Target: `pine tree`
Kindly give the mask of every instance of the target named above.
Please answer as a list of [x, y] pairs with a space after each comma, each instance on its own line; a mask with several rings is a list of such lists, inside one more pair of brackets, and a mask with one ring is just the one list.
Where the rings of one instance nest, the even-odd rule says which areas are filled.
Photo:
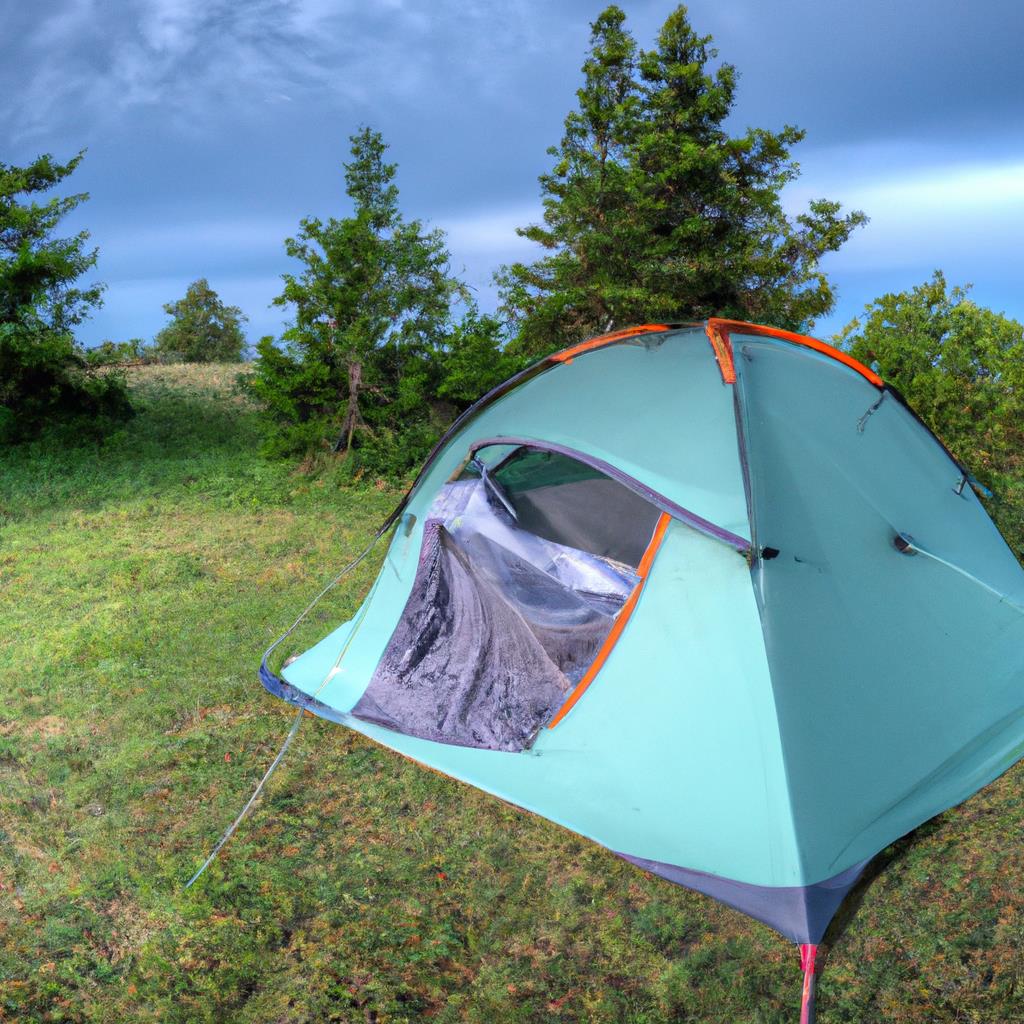
[[65, 441], [95, 436], [132, 414], [122, 379], [113, 374], [97, 375], [89, 368], [84, 352], [72, 333], [101, 302], [102, 284], [78, 285], [79, 279], [96, 265], [97, 250], [89, 248], [87, 230], [65, 238], [53, 237], [62, 219], [89, 198], [85, 192], [38, 201], [36, 197], [56, 187], [75, 171], [84, 155], [80, 153], [63, 165], [47, 154], [22, 167], [0, 163], [0, 439], [21, 440], [48, 428], [62, 429]]
[[395, 164], [385, 161], [386, 146], [380, 134], [367, 127], [350, 137], [352, 160], [345, 165], [346, 190], [353, 203], [353, 215], [338, 219], [303, 218], [298, 235], [285, 241], [287, 254], [304, 265], [300, 273], [283, 275], [284, 289], [274, 303], [294, 309], [294, 322], [283, 335], [283, 348], [267, 337], [260, 341], [253, 388], [262, 400], [272, 423], [268, 447], [273, 452], [307, 453], [329, 443], [337, 450], [352, 450], [361, 435], [402, 426], [403, 416], [427, 416], [433, 362], [449, 327], [452, 303], [465, 289], [449, 274], [444, 235], [440, 230], [426, 230], [421, 221], [404, 219], [399, 209]]
[[639, 50], [618, 7], [610, 6], [595, 20], [576, 110], [569, 112], [552, 171], [540, 178], [545, 218], [518, 232], [548, 250], [536, 263], [508, 265], [498, 273], [504, 309], [519, 330], [518, 345], [537, 355], [604, 330], [647, 321], [697, 320], [719, 315], [763, 322], [802, 331], [834, 306], [832, 287], [818, 264], [823, 254], [838, 249], [866, 218], [859, 212], [843, 215], [838, 203], [818, 199], [792, 222], [784, 212], [779, 194], [799, 173], [789, 151], [805, 134], [789, 125], [777, 133], [755, 128], [733, 138], [724, 126], [735, 102], [737, 70], [727, 62], [711, 72], [708, 66], [717, 55], [710, 38], [696, 35], [682, 6], [667, 18], [653, 50]]

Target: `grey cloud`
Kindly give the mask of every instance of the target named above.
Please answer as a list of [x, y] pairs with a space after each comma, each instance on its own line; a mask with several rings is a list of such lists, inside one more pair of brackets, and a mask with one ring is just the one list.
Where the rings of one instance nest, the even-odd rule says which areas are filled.
[[157, 112], [174, 131], [215, 131], [231, 114], [269, 114], [270, 121], [283, 115], [275, 107], [315, 96], [316, 109], [354, 107], [368, 112], [384, 101], [417, 105], [424, 97], [453, 90], [499, 102], [514, 94], [513, 81], [531, 57], [541, 57], [553, 41], [549, 17], [524, 0], [466, 5], [447, 0], [430, 4], [385, 0], [372, 4], [318, 0], [67, 0], [33, 23], [20, 14], [24, 30], [8, 37], [5, 83], [22, 101], [5, 107], [0, 116], [12, 136], [35, 138], [84, 118], [103, 124], [116, 123], [134, 111]]

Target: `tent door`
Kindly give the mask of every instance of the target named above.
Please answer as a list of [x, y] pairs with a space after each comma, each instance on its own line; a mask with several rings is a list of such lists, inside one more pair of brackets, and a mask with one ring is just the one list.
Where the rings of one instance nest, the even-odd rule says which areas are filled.
[[441, 742], [506, 751], [525, 750], [605, 657], [634, 603], [642, 579], [642, 564], [653, 537], [669, 518], [645, 496], [643, 486], [617, 473], [613, 476], [565, 449], [536, 442], [510, 444], [504, 439], [475, 445], [461, 472], [440, 490], [425, 519], [419, 566], [408, 602], [365, 693], [352, 711], [355, 716], [401, 732]]

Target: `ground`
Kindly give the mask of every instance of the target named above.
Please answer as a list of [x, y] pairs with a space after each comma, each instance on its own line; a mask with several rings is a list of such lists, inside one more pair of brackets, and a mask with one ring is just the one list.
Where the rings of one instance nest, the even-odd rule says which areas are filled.
[[[533, 1022], [791, 1022], [798, 1016], [800, 977], [796, 947], [745, 916], [644, 873], [559, 828], [417, 766], [337, 726], [306, 718], [282, 766], [226, 851], [192, 890], [183, 885], [247, 799], [289, 728], [293, 711], [261, 689], [254, 674], [262, 651], [334, 571], [360, 550], [400, 496], [397, 490], [327, 470], [311, 475], [260, 459], [254, 412], [234, 387], [238, 367], [151, 367], [131, 371], [140, 414], [105, 446], [81, 449], [21, 448], [0, 454], [0, 663], [5, 694], [0, 710], [0, 1021], [179, 1022]], [[818, 1022], [1024, 1022], [1024, 770], [1019, 766], [984, 791], [884, 852], [826, 936]], [[294, 643], [298, 650], [353, 610], [375, 571], [367, 563]]]

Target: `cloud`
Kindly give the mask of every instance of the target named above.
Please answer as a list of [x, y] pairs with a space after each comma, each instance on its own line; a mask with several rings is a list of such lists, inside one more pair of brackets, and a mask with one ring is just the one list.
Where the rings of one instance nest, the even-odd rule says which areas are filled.
[[372, 108], [384, 98], [415, 103], [451, 90], [508, 98], [513, 95], [508, 87], [523, 59], [551, 44], [545, 24], [566, 19], [531, 11], [526, 0], [484, 0], [470, 7], [456, 0], [438, 0], [429, 7], [398, 0], [377, 0], [372, 5], [342, 0], [122, 0], [113, 8], [99, 0], [61, 0], [54, 14], [27, 20], [26, 31], [11, 34], [0, 46], [0, 85], [19, 100], [0, 111], [0, 121], [15, 137], [32, 139], [84, 121], [94, 126], [116, 124], [131, 114], [153, 112], [173, 131], [204, 131], [222, 123], [231, 111], [246, 117], [274, 116], [274, 108], [308, 96], [319, 108]]
[[275, 254], [283, 252], [283, 239], [295, 234], [299, 227], [297, 223], [283, 219], [254, 217], [223, 219], [204, 217], [188, 221], [145, 223], [134, 225], [124, 223], [95, 235], [94, 241], [104, 249], [119, 250], [132, 253], [134, 258], [149, 253], [166, 253], [178, 251], [190, 254], [201, 252], [205, 254], [216, 253], [232, 259], [258, 248], [270, 248]]
[[535, 244], [517, 235], [516, 229], [539, 221], [543, 213], [539, 204], [523, 204], [499, 209], [486, 209], [440, 220], [436, 224], [446, 231], [451, 251], [476, 256], [485, 254], [502, 253], [510, 260], [517, 255], [536, 249]]
[[20, 136], [42, 134], [84, 119], [94, 126], [116, 122], [131, 112], [159, 109], [160, 119], [175, 129], [206, 125], [224, 116], [225, 107], [253, 109], [287, 95], [295, 87], [322, 84], [326, 62], [309, 48], [319, 49], [316, 34], [305, 36], [290, 23], [293, 5], [280, 0], [252, 0], [243, 4], [225, 0], [124, 0], [115, 11], [100, 7], [94, 0], [64, 0], [59, 10], [24, 36], [17, 62], [31, 73], [9, 86], [20, 94], [21, 101], [6, 110], [9, 127]]
[[[497, 265], [539, 253], [514, 230], [539, 218], [536, 178], [552, 165], [544, 149], [561, 136], [564, 113], [574, 105], [591, 22], [604, 0], [236, 0], [0, 0], [0, 159], [21, 163], [47, 148], [64, 157], [85, 144], [91, 152], [72, 182], [93, 198], [66, 221], [70, 228], [89, 227], [101, 254], [96, 276], [110, 284], [102, 331], [121, 338], [160, 327], [160, 307], [196, 277], [249, 282], [234, 300], [254, 316], [279, 289], [277, 274], [288, 267], [282, 244], [306, 214], [345, 216], [348, 209], [338, 166], [346, 157], [345, 137], [364, 121], [383, 131], [398, 167], [403, 210], [448, 230], [453, 270], [466, 276], [486, 306], [495, 302], [491, 273]], [[1024, 89], [1015, 50], [1024, 26], [1024, 6], [1013, 0], [966, 6], [959, 0], [934, 0], [923, 23], [917, 6], [874, 0], [836, 10], [824, 27], [816, 0], [725, 0], [689, 5], [696, 30], [713, 33], [722, 53], [741, 73], [734, 129], [793, 121], [811, 130], [797, 152], [804, 174], [786, 198], [794, 211], [820, 195], [866, 210], [873, 222], [824, 263], [848, 305], [923, 279], [938, 265], [996, 305], [1021, 302], [1016, 269], [1023, 225], [1024, 147], [1020, 144]], [[630, 0], [629, 25], [646, 48], [671, 7], [653, 0]]]

